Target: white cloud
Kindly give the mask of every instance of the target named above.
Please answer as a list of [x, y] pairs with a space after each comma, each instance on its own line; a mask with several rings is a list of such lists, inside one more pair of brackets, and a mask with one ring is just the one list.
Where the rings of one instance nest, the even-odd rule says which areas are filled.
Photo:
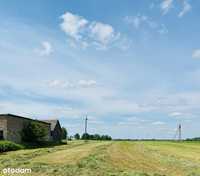
[[183, 7], [182, 11], [178, 14], [178, 17], [182, 18], [181, 17], [183, 16], [192, 9], [192, 7], [188, 2], [187, 0], [183, 0]]
[[96, 81], [92, 80], [80, 80], [78, 83], [79, 86], [84, 87], [92, 87], [96, 85], [98, 83]]
[[174, 117], [181, 116], [183, 114], [180, 112], [173, 112], [169, 114], [169, 116]]
[[60, 25], [61, 29], [68, 35], [76, 39], [76, 40], [81, 39], [82, 36], [81, 35], [82, 29], [83, 31], [86, 26], [88, 22], [87, 20], [80, 16], [72, 14], [73, 13], [67, 12], [61, 16], [61, 19], [63, 19], [63, 21]]
[[105, 24], [99, 22], [95, 22], [90, 25], [91, 35], [91, 37], [95, 40], [105, 45], [111, 41], [115, 38], [115, 33], [113, 27], [111, 25]]
[[165, 125], [167, 123], [159, 121], [156, 121], [151, 123], [154, 125]]
[[69, 12], [67, 12], [61, 16], [62, 22], [60, 25], [61, 29], [70, 37], [76, 41], [77, 42], [71, 42], [73, 45], [78, 43], [84, 48], [88, 47], [90, 45], [104, 47], [116, 40], [119, 39], [120, 33], [115, 32], [114, 27], [109, 24], [101, 23], [103, 22], [90, 21], [80, 16], [73, 14]]
[[123, 122], [118, 122], [117, 125], [122, 126], [138, 126], [140, 124], [136, 122], [132, 122], [122, 121]]
[[56, 88], [74, 88], [74, 84], [71, 83], [67, 81], [55, 80], [53, 80], [49, 82], [49, 87]]
[[36, 51], [39, 55], [43, 56], [47, 56], [51, 54], [52, 52], [53, 54], [53, 49], [51, 43], [47, 41], [43, 41], [41, 44], [41, 48], [40, 49], [36, 49]]
[[160, 7], [162, 11], [163, 15], [167, 14], [172, 7], [173, 5], [173, 0], [163, 0], [160, 6]]
[[76, 82], [72, 82], [59, 80], [53, 80], [49, 82], [48, 85], [49, 87], [54, 88], [64, 89], [67, 88], [86, 88], [93, 87], [97, 85], [97, 82], [94, 80], [80, 80]]
[[94, 124], [99, 125], [105, 124], [104, 123], [104, 122], [100, 120], [94, 120], [92, 119], [91, 121], [90, 117], [87, 118], [89, 119], [88, 123], [91, 124], [96, 125]]
[[200, 59], [200, 49], [197, 49], [193, 51], [192, 57], [196, 59]]

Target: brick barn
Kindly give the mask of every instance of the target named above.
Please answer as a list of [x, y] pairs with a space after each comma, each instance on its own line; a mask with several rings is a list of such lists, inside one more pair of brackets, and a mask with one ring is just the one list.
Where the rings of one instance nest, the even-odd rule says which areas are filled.
[[18, 143], [22, 142], [21, 130], [22, 132], [24, 125], [25, 124], [32, 121], [34, 121], [40, 123], [48, 132], [47, 136], [45, 138], [46, 141], [57, 141], [61, 140], [62, 136], [62, 130], [60, 124], [58, 120], [40, 120], [32, 119], [25, 117], [15, 115], [11, 114], [0, 114], [0, 140], [7, 140], [12, 141]]

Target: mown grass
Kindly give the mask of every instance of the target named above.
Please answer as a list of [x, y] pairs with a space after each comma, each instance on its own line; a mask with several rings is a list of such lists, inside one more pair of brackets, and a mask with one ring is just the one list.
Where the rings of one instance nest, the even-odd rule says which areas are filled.
[[179, 143], [173, 142], [112, 142], [100, 142], [90, 141], [86, 143], [83, 141], [78, 141], [74, 142], [71, 142], [67, 145], [56, 146], [49, 148], [31, 149], [5, 153], [0, 156], [0, 170], [7, 167], [14, 168], [31, 168], [33, 176], [39, 175], [42, 176], [165, 176], [200, 176], [200, 143], [188, 142]]
[[116, 167], [126, 170], [132, 170], [145, 173], [152, 174], [168, 175], [185, 176], [193, 174], [194, 175], [200, 175], [200, 143], [190, 143], [184, 142], [180, 143], [174, 142], [149, 142], [120, 142], [112, 146], [108, 150], [108, 154], [110, 158], [109, 162]]

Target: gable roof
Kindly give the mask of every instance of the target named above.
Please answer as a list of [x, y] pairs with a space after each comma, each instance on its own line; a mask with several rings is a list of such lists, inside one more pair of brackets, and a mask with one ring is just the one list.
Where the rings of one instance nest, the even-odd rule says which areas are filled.
[[[52, 132], [55, 128], [57, 124], [58, 123], [60, 122], [56, 119], [51, 119], [53, 120], [44, 120], [44, 122], [51, 124], [51, 130]], [[60, 124], [59, 123], [59, 125], [60, 125]]]
[[10, 114], [0, 114], [0, 118], [3, 117], [7, 117], [5, 118], [9, 117], [7, 118], [11, 117], [16, 118], [20, 118], [32, 121], [34, 121], [47, 124], [50, 125], [51, 125], [51, 123], [41, 120], [33, 119], [21, 116]]

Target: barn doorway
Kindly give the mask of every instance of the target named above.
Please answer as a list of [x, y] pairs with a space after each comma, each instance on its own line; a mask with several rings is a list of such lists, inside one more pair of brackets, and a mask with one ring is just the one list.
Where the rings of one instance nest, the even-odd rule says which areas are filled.
[[3, 140], [4, 138], [3, 134], [3, 130], [0, 130], [0, 140]]

